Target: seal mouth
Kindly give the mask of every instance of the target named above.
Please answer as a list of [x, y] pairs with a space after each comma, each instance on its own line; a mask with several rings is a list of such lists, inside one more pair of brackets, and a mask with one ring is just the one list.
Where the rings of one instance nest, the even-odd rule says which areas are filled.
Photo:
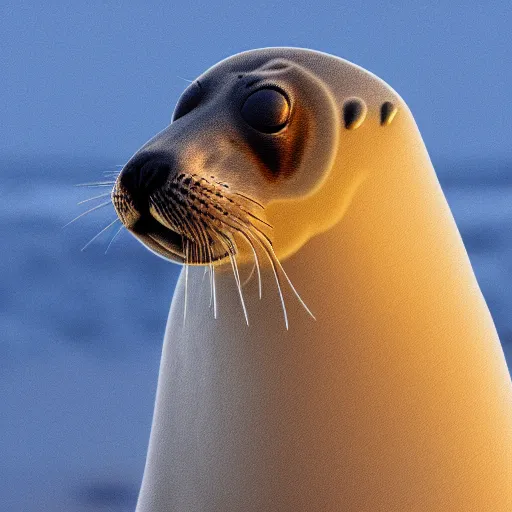
[[214, 240], [209, 239], [210, 246], [208, 251], [205, 250], [204, 243], [198, 240], [188, 238], [181, 233], [167, 226], [165, 220], [161, 220], [146, 212], [133, 226], [127, 229], [147, 247], [153, 252], [169, 260], [184, 264], [193, 265], [204, 265], [219, 261], [229, 257], [229, 250], [222, 250], [217, 247]]
[[168, 259], [177, 260], [181, 262], [185, 262], [185, 256], [183, 240], [181, 234], [167, 227], [149, 214], [145, 214], [129, 229], [138, 239], [154, 252]]
[[[116, 180], [112, 195], [112, 201], [119, 218], [127, 229], [150, 250], [169, 260], [190, 265], [207, 265], [240, 255], [240, 244], [236, 244], [242, 239], [254, 250], [254, 230], [260, 236], [270, 240], [263, 230], [272, 227], [258, 215], [262, 214], [263, 205], [243, 194], [232, 192], [227, 184], [197, 175], [181, 173], [151, 193], [132, 195], [123, 185], [120, 179]], [[259, 212], [252, 211], [257, 205]]]

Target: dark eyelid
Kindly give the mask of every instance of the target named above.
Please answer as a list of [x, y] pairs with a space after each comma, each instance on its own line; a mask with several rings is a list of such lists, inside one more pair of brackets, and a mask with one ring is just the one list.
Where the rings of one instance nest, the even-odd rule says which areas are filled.
[[[191, 83], [185, 90], [180, 98], [180, 100], [176, 106], [173, 116], [172, 121], [176, 121], [187, 114], [191, 111], [195, 109], [201, 100], [201, 98], [203, 95], [203, 89], [201, 84], [198, 79]], [[184, 112], [179, 110], [184, 108], [185, 108]], [[186, 98], [187, 93], [190, 97]]]

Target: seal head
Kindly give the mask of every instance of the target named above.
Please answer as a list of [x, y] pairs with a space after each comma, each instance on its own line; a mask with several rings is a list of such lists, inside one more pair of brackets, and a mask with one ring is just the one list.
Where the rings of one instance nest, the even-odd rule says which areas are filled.
[[267, 205], [278, 202], [290, 202], [313, 195], [322, 185], [329, 173], [338, 149], [340, 113], [333, 93], [316, 74], [296, 60], [286, 59], [286, 52], [266, 52], [252, 51], [223, 61], [204, 73], [185, 90], [176, 106], [171, 124], [142, 147], [123, 168], [116, 182], [112, 195], [114, 206], [124, 225], [149, 248], [161, 256], [179, 262], [202, 264], [223, 260], [231, 251], [242, 259], [251, 254], [250, 246], [261, 242], [261, 237], [278, 246], [282, 252], [292, 252], [285, 247], [300, 245], [311, 236], [310, 225], [320, 225], [325, 212], [317, 211], [319, 218], [306, 222], [296, 217], [293, 229], [281, 227], [281, 239], [276, 241], [272, 229], [279, 228], [279, 211], [269, 220]]

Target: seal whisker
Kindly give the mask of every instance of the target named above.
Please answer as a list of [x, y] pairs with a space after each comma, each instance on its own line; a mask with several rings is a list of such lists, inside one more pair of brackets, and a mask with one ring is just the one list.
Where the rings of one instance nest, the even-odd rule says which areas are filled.
[[[202, 236], [201, 227], [198, 221], [194, 222], [189, 222], [192, 230], [193, 240], [194, 244], [193, 244], [192, 248], [196, 253], [196, 258], [192, 258], [192, 263], [199, 263], [203, 261], [203, 243], [201, 242]], [[183, 208], [180, 207], [180, 210], [183, 211]]]
[[223, 194], [220, 195], [230, 203], [235, 206], [236, 209], [241, 211], [270, 228], [271, 229], [273, 229], [273, 226], [248, 210], [241, 205], [239, 204], [231, 198]]
[[90, 184], [92, 185], [86, 184], [77, 184], [73, 186], [77, 187], [94, 188], [111, 188], [115, 185], [115, 181], [114, 183], [100, 184]]
[[[203, 262], [203, 249], [208, 246], [208, 240], [205, 233], [201, 216], [201, 214], [198, 215], [194, 208], [187, 208], [179, 201], [174, 201], [174, 205], [179, 211], [183, 219], [190, 227], [191, 238], [196, 242], [193, 247], [197, 252], [197, 257], [194, 262]], [[183, 202], [189, 207], [189, 199], [187, 196], [183, 197], [180, 193], [182, 203]], [[189, 215], [194, 218], [195, 222], [189, 222], [188, 217]], [[172, 197], [170, 201], [173, 201]], [[205, 243], [201, 243], [202, 240]]]
[[236, 209], [241, 211], [258, 221], [264, 224], [273, 230], [273, 226], [256, 215], [234, 200], [228, 196], [224, 194], [222, 194], [223, 199], [224, 198], [233, 205], [234, 205]]
[[248, 276], [244, 281], [242, 284], [242, 288], [243, 286], [244, 288], [251, 279], [254, 274], [255, 268], [256, 268], [256, 264], [254, 262], [250, 272]]
[[209, 269], [210, 287], [210, 301], [209, 306], [211, 309], [213, 303], [214, 295], [213, 269], [213, 265], [212, 263], [213, 259], [213, 255], [211, 246], [208, 240], [212, 238], [207, 234], [207, 228], [203, 225], [204, 234], [207, 241], [206, 247], [208, 256], [208, 262], [207, 260], [208, 267], [204, 267]]
[[[174, 206], [176, 210], [180, 213], [180, 218], [183, 222], [183, 227], [187, 227], [189, 229], [184, 229], [184, 234], [192, 241], [197, 241], [198, 235], [197, 227], [189, 220], [187, 215], [188, 211], [183, 208], [178, 202], [171, 198], [171, 202]], [[165, 203], [163, 207], [165, 212], [171, 214], [170, 210]], [[188, 230], [188, 236], [186, 235]], [[194, 244], [193, 249], [196, 244]]]
[[[164, 198], [160, 192], [155, 197], [156, 201], [151, 199], [151, 203], [163, 221], [167, 222], [171, 228], [176, 229], [187, 237], [193, 244], [188, 249], [193, 252], [189, 255], [189, 263], [198, 263], [203, 262], [203, 254], [204, 250], [209, 250], [209, 245], [205, 227], [202, 221], [193, 210], [188, 210], [171, 195]], [[194, 223], [188, 219], [189, 214], [194, 216]], [[206, 257], [204, 261], [208, 261]], [[173, 205], [173, 208], [168, 207]]]
[[215, 272], [215, 268], [213, 264], [214, 263], [210, 263], [211, 273], [212, 282], [213, 298], [213, 307], [214, 319], [217, 319], [217, 302], [216, 293]]
[[76, 204], [79, 205], [80, 205], [93, 200], [111, 195], [109, 191], [108, 193], [101, 194], [81, 201]]
[[[161, 194], [157, 195], [160, 205], [155, 205], [159, 213], [166, 219], [174, 215], [169, 206], [169, 202], [174, 205], [174, 209], [179, 212], [182, 219], [188, 225], [190, 234], [198, 243], [192, 248], [197, 248], [199, 252], [197, 262], [203, 261], [202, 254], [204, 248], [208, 254], [208, 261], [212, 261], [211, 247], [206, 233], [211, 227], [208, 218], [202, 211], [202, 206], [186, 209], [182, 202], [189, 202], [189, 197], [180, 193], [181, 202], [175, 201], [175, 194], [170, 194], [166, 202]], [[262, 299], [262, 282], [260, 266], [257, 251], [252, 241], [244, 232], [251, 223], [240, 217], [233, 209], [244, 211], [254, 218], [271, 227], [271, 226], [246, 210], [231, 199], [221, 196], [228, 200], [233, 206], [225, 210], [214, 205], [211, 209], [206, 202], [210, 200], [211, 191], [204, 189], [194, 193], [199, 196], [198, 200], [201, 205], [205, 205], [209, 210], [209, 215], [223, 224], [236, 230], [247, 242], [253, 254], [255, 263], [251, 275], [256, 267], [258, 275], [258, 286], [259, 298]], [[233, 247], [230, 240], [215, 228], [212, 228], [219, 233], [217, 237], [223, 246], [227, 245], [221, 238], [226, 239], [231, 247], [227, 248], [234, 275], [247, 324], [248, 324], [248, 317], [242, 290], [242, 284], [236, 258], [236, 251]], [[213, 276], [211, 276], [210, 297], [210, 307], [213, 299]], [[227, 221], [225, 216], [230, 215], [232, 220], [241, 226], [240, 228]], [[188, 222], [187, 215], [191, 215], [196, 221]]]
[[[254, 265], [256, 267], [258, 278], [259, 298], [262, 299], [262, 281], [259, 260], [255, 246], [245, 232], [245, 229], [250, 229], [253, 225], [249, 223], [246, 223], [241, 219], [235, 215], [232, 215], [231, 219], [238, 223], [240, 227], [234, 226], [226, 221], [226, 220], [217, 216], [216, 217], [220, 222], [235, 230], [238, 233], [245, 239], [252, 251], [254, 260]], [[254, 271], [254, 266], [253, 268], [250, 275], [244, 282], [242, 286], [243, 286], [248, 282], [252, 275]]]
[[[236, 209], [242, 211], [246, 214], [269, 227], [271, 229], [273, 229], [273, 226], [267, 222], [257, 216], [250, 211], [245, 208], [226, 194], [220, 191], [216, 191], [214, 192], [207, 189], [203, 189], [203, 198], [206, 194], [223, 198], [236, 207]], [[262, 204], [255, 202], [260, 208], [265, 209]], [[239, 195], [239, 193], [233, 193], [233, 194]], [[205, 182], [209, 183], [206, 179]]]
[[[315, 320], [317, 319], [300, 296], [295, 288], [276, 255], [272, 246], [268, 239], [266, 240], [262, 239], [262, 246], [265, 247], [266, 251], [268, 255], [275, 263], [284, 276], [293, 292], [301, 304], [310, 316]], [[261, 239], [262, 238], [256, 231], [256, 235]]]
[[258, 221], [265, 225], [271, 229], [273, 229], [273, 226], [267, 222], [261, 219], [247, 210], [241, 207], [240, 208], [241, 210], [248, 215]]
[[240, 233], [245, 239], [249, 245], [253, 253], [254, 263], [253, 267], [249, 276], [244, 283], [244, 285], [249, 281], [253, 274], [256, 267], [258, 279], [258, 284], [259, 298], [261, 301], [262, 295], [262, 281], [259, 260], [256, 249], [254, 245], [251, 241], [249, 237], [241, 230], [239, 230]]
[[188, 290], [188, 276], [189, 266], [188, 262], [189, 254], [189, 244], [188, 239], [185, 243], [185, 263], [184, 267], [185, 277], [184, 302], [183, 323], [183, 328], [185, 325], [187, 312]]
[[273, 259], [270, 253], [266, 247], [262, 243], [261, 245], [267, 255], [271, 265], [276, 282], [277, 287], [281, 302], [284, 318], [286, 330], [289, 330], [289, 326], [287, 312], [284, 298], [282, 290], [282, 284]]
[[[219, 235], [218, 239], [222, 244], [226, 246], [230, 260], [234, 276], [242, 307], [247, 326], [249, 324], [248, 316], [241, 286], [240, 279], [237, 262], [236, 261], [236, 245], [233, 245], [233, 241], [228, 236], [218, 229], [214, 228], [216, 233]], [[222, 239], [226, 240], [225, 243]]]
[[[214, 215], [217, 220], [223, 224], [233, 229], [241, 235], [246, 241], [250, 247], [252, 251], [257, 272], [258, 276], [259, 298], [262, 299], [262, 281], [258, 255], [255, 246], [247, 235], [244, 230], [253, 224], [248, 224], [241, 219], [232, 212], [229, 212], [232, 214], [231, 219], [239, 223], [240, 227], [234, 226], [225, 220], [224, 216], [221, 217], [216, 211]], [[249, 277], [244, 283], [244, 285], [250, 279], [250, 275]]]
[[[165, 202], [159, 193], [156, 198], [160, 200], [160, 202], [157, 202], [150, 198], [150, 203], [156, 210], [159, 216], [182, 233], [185, 233], [185, 228], [181, 218], [175, 215], [175, 214], [172, 210], [168, 208]], [[173, 198], [169, 198], [172, 204], [172, 205], [176, 206]]]
[[[251, 224], [243, 226], [247, 228], [247, 234], [242, 229], [234, 227], [235, 230], [247, 238], [247, 235], [254, 236], [256, 240], [265, 252], [271, 264], [281, 301], [286, 329], [289, 329], [287, 313], [284, 298], [282, 291], [282, 284], [277, 269], [281, 270], [300, 302], [309, 314], [316, 320], [314, 316], [296, 291], [274, 252], [272, 246], [270, 239], [254, 225], [252, 223]], [[232, 219], [241, 223], [240, 219], [235, 217]], [[252, 234], [253, 230], [257, 236]], [[263, 243], [264, 240], [267, 244]]]
[[64, 228], [73, 223], [82, 217], [96, 210], [106, 206], [112, 204], [111, 201], [107, 201], [90, 209], [85, 212], [82, 213], [61, 227]]
[[210, 309], [212, 307], [213, 299], [213, 291], [212, 272], [212, 265], [213, 264], [209, 263], [208, 268], [209, 272], [210, 284], [210, 301], [209, 305]]
[[251, 223], [250, 222], [250, 227], [254, 232], [260, 236], [272, 247], [272, 242], [270, 238], [262, 231], [258, 227]]
[[254, 199], [242, 193], [238, 192], [233, 192], [232, 194], [239, 196], [255, 204], [261, 208], [264, 209], [264, 207], [261, 203]]
[[197, 262], [201, 263], [204, 261], [208, 262], [211, 260], [209, 243], [205, 225], [204, 225], [202, 217], [200, 213], [199, 215], [195, 215], [197, 222], [193, 223], [196, 225], [198, 234], [199, 236], [197, 240], [198, 252], [198, 258]]
[[125, 225], [121, 225], [110, 241], [106, 249], [104, 254], [108, 254], [107, 253], [110, 247], [114, 241], [123, 229]]
[[204, 261], [208, 261], [208, 254], [207, 247], [208, 247], [206, 234], [205, 233], [205, 229], [200, 218], [199, 217], [195, 223], [197, 229], [198, 237], [196, 240], [196, 244], [197, 248], [198, 256], [196, 263], [201, 263]]
[[[197, 240], [198, 244], [198, 248], [200, 253], [199, 257], [199, 261], [210, 261], [213, 260], [213, 254], [211, 250], [211, 244], [210, 242], [211, 238], [208, 234], [211, 230], [210, 222], [207, 213], [203, 212], [203, 207], [210, 208], [208, 201], [209, 199], [202, 189], [196, 193], [195, 199], [201, 204], [198, 206], [192, 203], [191, 207], [188, 211], [195, 220], [192, 224], [195, 226], [195, 230], [198, 234]], [[206, 252], [204, 260], [203, 259], [203, 250]], [[189, 201], [188, 196], [185, 200]]]
[[245, 319], [248, 326], [249, 324], [248, 315], [244, 299], [240, 281], [240, 277], [236, 259], [236, 256], [230, 253], [229, 255], [235, 278], [240, 299], [244, 314]]
[[100, 182], [95, 182], [83, 183], [75, 184], [74, 186], [78, 187], [95, 186], [106, 186], [113, 185], [117, 182], [113, 181], [98, 181]]
[[110, 223], [102, 229], [80, 250], [83, 251], [95, 240], [103, 233], [107, 230], [113, 225], [120, 220], [117, 216], [116, 219]]
[[[205, 219], [201, 212], [198, 214], [192, 210], [192, 214], [194, 218], [195, 222], [193, 223], [197, 237], [195, 241], [198, 248], [198, 258], [196, 263], [202, 263], [206, 264], [203, 276], [203, 281], [209, 266], [209, 265], [213, 260], [213, 256], [210, 242], [211, 238], [208, 233], [211, 231], [207, 221], [205, 224]], [[210, 308], [212, 301], [212, 291], [210, 291]], [[211, 282], [211, 274], [210, 277], [210, 289], [212, 285]]]
[[[244, 219], [231, 210], [230, 209], [231, 218], [237, 221], [240, 226], [244, 229], [248, 227], [252, 228], [262, 235], [268, 242], [272, 245], [270, 238], [259, 228], [252, 223], [249, 219]], [[226, 224], [227, 224], [224, 219], [219, 219]], [[243, 232], [240, 229], [234, 228], [241, 232]], [[271, 228], [273, 227], [270, 224], [267, 225]], [[233, 227], [232, 225], [229, 227]]]
[[209, 242], [210, 238], [208, 234], [209, 227], [202, 222], [201, 222], [199, 226], [202, 234], [204, 238], [205, 244], [206, 255], [207, 257], [205, 261], [206, 264], [205, 269], [205, 274], [203, 274], [203, 279], [206, 272], [208, 268], [210, 275], [210, 306], [211, 308], [213, 297], [211, 271], [210, 264], [213, 260], [213, 256], [211, 247]]
[[[277, 287], [281, 302], [284, 318], [286, 328], [288, 331], [289, 327], [287, 312], [284, 297], [282, 291], [282, 285], [276, 266], [276, 262], [280, 265], [279, 261], [273, 252], [271, 253], [267, 247], [260, 239], [260, 237], [256, 237], [252, 233], [253, 229], [257, 229], [252, 224], [245, 226], [247, 229], [247, 234], [241, 229], [234, 227], [234, 229], [247, 238], [247, 236], [253, 236], [262, 248], [267, 256], [270, 262], [276, 282]], [[305, 305], [300, 298], [302, 304]], [[270, 248], [272, 247], [270, 243]], [[309, 309], [305, 308], [309, 311]], [[284, 268], [283, 271], [284, 274]]]

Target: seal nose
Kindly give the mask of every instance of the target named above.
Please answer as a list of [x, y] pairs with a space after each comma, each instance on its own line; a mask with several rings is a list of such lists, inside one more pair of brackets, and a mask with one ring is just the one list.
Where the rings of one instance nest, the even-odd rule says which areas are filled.
[[171, 156], [167, 154], [154, 154], [142, 153], [132, 158], [125, 166], [122, 170], [119, 177], [119, 182], [125, 192], [130, 195], [135, 204], [146, 204], [149, 195], [156, 190], [164, 185], [173, 171], [173, 160]]

